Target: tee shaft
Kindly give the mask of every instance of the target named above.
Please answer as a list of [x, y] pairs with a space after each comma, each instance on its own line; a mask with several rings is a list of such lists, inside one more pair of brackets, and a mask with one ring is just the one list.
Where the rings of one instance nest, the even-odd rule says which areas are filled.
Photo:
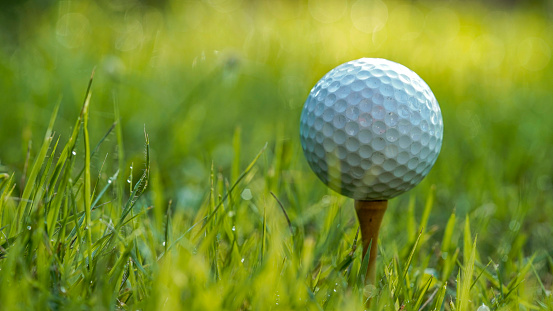
[[370, 250], [368, 266], [366, 277], [366, 282], [370, 284], [376, 285], [376, 273], [377, 243], [380, 228], [382, 220], [387, 208], [388, 202], [387, 200], [377, 201], [367, 201], [355, 200], [355, 207], [360, 226], [363, 245], [363, 259], [366, 255], [370, 244]]

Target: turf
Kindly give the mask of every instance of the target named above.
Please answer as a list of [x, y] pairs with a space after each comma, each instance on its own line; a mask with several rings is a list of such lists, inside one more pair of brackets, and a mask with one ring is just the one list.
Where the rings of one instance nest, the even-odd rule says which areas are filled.
[[[552, 78], [550, 20], [538, 2], [508, 6], [450, 2], [375, 2], [367, 12], [360, 2], [252, 2], [246, 1], [170, 2], [155, 6], [139, 2], [113, 2], [66, 1], [4, 5], [0, 31], [0, 105], [0, 309], [79, 309], [290, 310], [363, 310], [370, 299], [370, 310], [477, 310], [551, 310], [553, 273], [552, 143], [550, 82]], [[352, 201], [326, 189], [308, 168], [299, 147], [298, 123], [303, 101], [318, 78], [339, 63], [364, 56], [387, 58], [405, 64], [420, 74], [432, 88], [442, 108], [445, 128], [444, 145], [436, 166], [417, 188], [390, 201], [380, 236], [377, 286], [365, 285], [358, 229]], [[87, 89], [86, 80], [94, 72]]]

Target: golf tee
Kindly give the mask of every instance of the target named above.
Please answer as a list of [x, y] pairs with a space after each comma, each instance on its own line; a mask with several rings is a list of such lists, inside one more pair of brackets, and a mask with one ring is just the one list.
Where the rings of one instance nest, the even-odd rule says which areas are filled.
[[376, 285], [376, 278], [377, 246], [377, 241], [382, 220], [387, 208], [388, 202], [387, 200], [377, 201], [367, 201], [355, 200], [355, 207], [360, 226], [363, 248], [363, 258], [368, 255], [366, 254], [370, 244], [370, 249], [368, 265], [366, 277], [366, 282], [370, 284]]

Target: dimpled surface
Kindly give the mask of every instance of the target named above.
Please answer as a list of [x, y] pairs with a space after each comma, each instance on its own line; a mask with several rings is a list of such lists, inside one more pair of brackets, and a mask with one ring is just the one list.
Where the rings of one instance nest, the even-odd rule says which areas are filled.
[[300, 137], [303, 150], [309, 165], [319, 178], [332, 189], [344, 195], [359, 200], [384, 200], [389, 199], [413, 188], [427, 175], [434, 164], [441, 149], [443, 134], [443, 122], [440, 108], [434, 95], [426, 83], [415, 73], [403, 65], [383, 59], [361, 58], [338, 66], [325, 75], [312, 89], [304, 105], [300, 122]]

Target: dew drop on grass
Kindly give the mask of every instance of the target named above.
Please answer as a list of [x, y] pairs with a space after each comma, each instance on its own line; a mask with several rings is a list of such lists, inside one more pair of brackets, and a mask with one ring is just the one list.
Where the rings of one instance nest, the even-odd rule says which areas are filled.
[[130, 179], [129, 179], [127, 179], [127, 183], [129, 183], [130, 185], [131, 181]]
[[479, 311], [490, 311], [490, 308], [488, 307], [484, 304], [483, 304], [476, 310]]
[[249, 189], [245, 189], [242, 193], [241, 195], [242, 199], [247, 200], [251, 200], [253, 196], [252, 197], [251, 190]]
[[112, 182], [111, 178], [110, 180], [109, 178], [108, 183], [111, 184]]
[[77, 154], [76, 151], [72, 151], [72, 154], [75, 155]]
[[166, 244], [166, 242], [164, 240], [162, 244], [164, 247]]
[[31, 230], [33, 228], [31, 226], [27, 226], [27, 230]]
[[236, 232], [236, 229], [234, 225], [232, 228], [233, 233], [235, 230]]
[[242, 264], [243, 263], [245, 259], [243, 257], [241, 260]]

